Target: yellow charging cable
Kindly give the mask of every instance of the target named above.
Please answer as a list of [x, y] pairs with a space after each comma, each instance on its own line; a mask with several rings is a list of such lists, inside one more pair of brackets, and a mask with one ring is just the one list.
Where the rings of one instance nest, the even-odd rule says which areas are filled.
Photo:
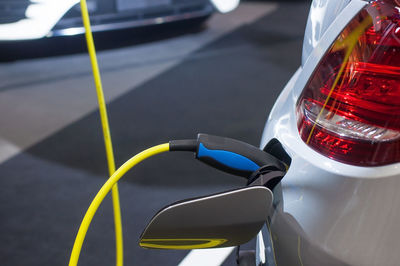
[[[109, 172], [110, 177], [115, 171], [115, 164], [112, 144], [106, 107], [104, 96], [96, 54], [90, 23], [86, 0], [80, 0], [83, 24], [85, 28], [85, 35], [92, 68], [96, 89], [102, 126], [107, 159]], [[116, 266], [123, 266], [123, 236], [122, 229], [121, 212], [118, 188], [116, 183], [112, 188], [112, 198], [114, 214], [115, 233], [116, 249]]]
[[148, 149], [141, 152], [130, 159], [121, 166], [107, 181], [102, 187], [97, 194], [90, 205], [83, 219], [76, 237], [69, 262], [69, 266], [76, 266], [78, 263], [79, 257], [84, 240], [90, 224], [97, 210], [105, 197], [109, 192], [114, 185], [122, 178], [124, 174], [134, 166], [146, 159], [155, 155], [161, 153], [169, 151], [169, 144], [165, 143]]

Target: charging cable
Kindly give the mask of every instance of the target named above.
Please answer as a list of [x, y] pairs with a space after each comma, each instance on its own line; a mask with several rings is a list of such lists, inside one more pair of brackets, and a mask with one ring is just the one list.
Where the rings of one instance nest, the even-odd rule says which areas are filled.
[[[87, 7], [86, 0], [80, 0], [82, 18], [85, 30], [85, 35], [89, 54], [95, 83], [102, 126], [107, 160], [108, 164], [109, 176], [113, 175], [115, 171], [115, 163], [111, 138], [106, 107], [102, 85], [99, 68], [97, 60], [93, 37], [90, 25], [90, 21]], [[123, 266], [123, 237], [119, 193], [117, 184], [115, 183], [112, 188], [112, 198], [114, 214], [115, 233], [116, 251], [116, 266]]]
[[[275, 157], [249, 144], [237, 140], [204, 134], [199, 134], [197, 139], [189, 140], [174, 140], [167, 143], [152, 147], [134, 156], [120, 167], [107, 181], [99, 191], [90, 205], [82, 221], [75, 240], [70, 259], [69, 266], [77, 266], [82, 246], [87, 232], [91, 222], [97, 210], [105, 197], [112, 188], [123, 176], [129, 169], [148, 158], [161, 153], [169, 151], [182, 151], [195, 153], [195, 158], [217, 169], [236, 175], [241, 176], [254, 183], [253, 179], [259, 180], [263, 180], [263, 184], [273, 184], [269, 181], [283, 178], [285, 171], [285, 165]], [[269, 173], [278, 173], [266, 178], [260, 178]], [[277, 182], [273, 182], [274, 186]]]
[[124, 174], [131, 168], [144, 160], [157, 154], [169, 151], [169, 145], [170, 144], [166, 143], [147, 149], [136, 155], [122, 165], [107, 181], [102, 187], [99, 191], [90, 205], [82, 221], [76, 237], [70, 258], [69, 266], [77, 266], [82, 246], [87, 232], [90, 224], [97, 210], [105, 197], [116, 183], [121, 179]]

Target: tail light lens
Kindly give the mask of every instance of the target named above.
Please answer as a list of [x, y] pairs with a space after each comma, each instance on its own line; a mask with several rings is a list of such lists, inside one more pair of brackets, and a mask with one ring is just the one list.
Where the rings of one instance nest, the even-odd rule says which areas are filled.
[[301, 138], [313, 149], [330, 158], [345, 163], [362, 166], [377, 166], [400, 162], [400, 8], [396, 0], [379, 0], [369, 4], [349, 23], [326, 53], [308, 82], [297, 103], [297, 109], [298, 127]]

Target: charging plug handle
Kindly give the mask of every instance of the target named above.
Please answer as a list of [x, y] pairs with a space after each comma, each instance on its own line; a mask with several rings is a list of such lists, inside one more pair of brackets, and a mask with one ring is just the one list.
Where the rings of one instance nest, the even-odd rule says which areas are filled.
[[258, 169], [267, 167], [272, 170], [285, 171], [285, 166], [280, 160], [260, 149], [244, 142], [229, 138], [228, 138], [205, 134], [198, 134], [197, 140], [179, 140], [170, 142], [170, 151], [194, 151], [197, 159], [213, 167], [226, 172], [249, 179]]

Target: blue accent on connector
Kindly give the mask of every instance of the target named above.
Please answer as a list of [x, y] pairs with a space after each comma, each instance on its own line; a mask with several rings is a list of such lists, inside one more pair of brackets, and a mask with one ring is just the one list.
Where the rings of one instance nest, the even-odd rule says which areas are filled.
[[212, 150], [208, 149], [200, 142], [197, 157], [199, 158], [204, 157], [208, 157], [213, 159], [218, 162], [228, 167], [239, 170], [244, 171], [255, 171], [261, 167], [251, 160], [239, 154], [223, 150]]

